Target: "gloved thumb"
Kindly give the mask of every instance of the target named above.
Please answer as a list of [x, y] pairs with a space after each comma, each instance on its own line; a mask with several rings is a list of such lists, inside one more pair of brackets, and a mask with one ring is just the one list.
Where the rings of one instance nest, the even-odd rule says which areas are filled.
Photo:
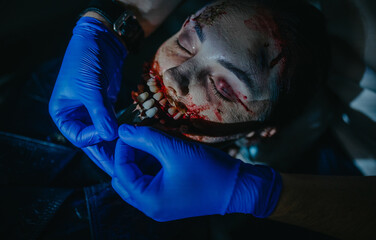
[[103, 139], [107, 141], [111, 141], [117, 138], [118, 134], [118, 126], [115, 114], [110, 103], [107, 103], [103, 98], [100, 93], [92, 95], [96, 98], [94, 99], [88, 100], [83, 103], [87, 109], [92, 120], [93, 124], [99, 135]]
[[140, 127], [124, 124], [119, 127], [119, 136], [122, 141], [132, 147], [148, 153], [157, 158], [161, 163], [163, 165], [167, 164], [166, 159], [173, 159], [174, 156], [170, 157], [172, 149], [176, 150], [176, 145], [179, 140], [172, 137], [156, 129], [149, 127]]

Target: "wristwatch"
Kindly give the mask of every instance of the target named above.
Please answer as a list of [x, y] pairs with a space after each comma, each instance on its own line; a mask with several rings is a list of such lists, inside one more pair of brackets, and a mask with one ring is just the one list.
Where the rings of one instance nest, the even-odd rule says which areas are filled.
[[144, 32], [133, 13], [129, 10], [124, 9], [119, 3], [114, 0], [91, 0], [88, 7], [84, 11], [81, 16], [89, 11], [93, 11], [99, 14], [103, 17], [112, 25], [115, 32], [124, 42], [128, 51], [132, 53], [137, 52], [144, 37]]

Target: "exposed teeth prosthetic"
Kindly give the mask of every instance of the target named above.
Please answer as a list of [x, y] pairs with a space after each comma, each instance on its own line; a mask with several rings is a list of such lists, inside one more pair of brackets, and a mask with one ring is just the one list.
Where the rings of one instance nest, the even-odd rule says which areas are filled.
[[149, 109], [154, 106], [155, 102], [156, 101], [152, 98], [150, 99], [149, 99], [142, 104], [143, 108], [147, 110], [148, 109]]
[[156, 107], [154, 107], [146, 111], [146, 116], [150, 118], [154, 117], [158, 110], [158, 108]]
[[163, 98], [163, 94], [160, 92], [156, 93], [153, 95], [153, 97], [154, 99], [158, 101], [159, 101]]
[[137, 97], [137, 101], [138, 103], [142, 103], [149, 97], [149, 93], [147, 92], [145, 92], [143, 93], [138, 96]]
[[165, 107], [167, 102], [167, 99], [165, 98], [161, 100], [160, 99], [159, 104], [164, 107]]
[[[184, 111], [180, 110], [176, 107], [171, 105], [171, 104], [167, 99], [164, 93], [164, 87], [161, 78], [158, 74], [153, 74], [151, 70], [149, 74], [150, 78], [144, 82], [147, 83], [140, 86], [139, 85], [138, 92], [132, 92], [132, 97], [134, 101], [134, 104], [129, 111], [130, 112], [120, 114], [122, 119], [123, 117], [123, 120], [127, 119], [126, 123], [137, 122], [142, 121], [146, 119], [158, 119], [160, 123], [164, 124], [168, 121], [174, 120], [185, 119], [188, 117], [184, 115]], [[128, 116], [122, 116], [125, 115], [132, 115], [132, 117]], [[136, 117], [139, 120], [135, 120]]]
[[176, 112], [177, 111], [176, 108], [172, 107], [168, 108], [168, 113], [173, 116]]

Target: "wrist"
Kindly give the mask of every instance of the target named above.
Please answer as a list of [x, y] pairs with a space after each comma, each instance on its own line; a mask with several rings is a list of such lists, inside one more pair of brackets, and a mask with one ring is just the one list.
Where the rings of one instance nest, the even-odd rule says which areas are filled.
[[[76, 24], [75, 28], [73, 30], [73, 35], [71, 41], [74, 46], [85, 46], [84, 48], [102, 49], [102, 54], [96, 51], [92, 53], [99, 54], [103, 56], [111, 56], [111, 58], [120, 64], [122, 63], [127, 55], [127, 51], [125, 46], [113, 32], [104, 25], [102, 21], [92, 17], [85, 16], [79, 19]], [[83, 43], [85, 45], [79, 45]]]
[[115, 0], [122, 6], [131, 10], [137, 18], [139, 23], [142, 28], [144, 32], [146, 37], [155, 31], [175, 8], [183, 1], [181, 0], [168, 0], [170, 1], [162, 0]]
[[254, 165], [242, 163], [239, 169], [238, 178], [234, 188], [234, 191], [227, 209], [227, 213], [240, 213], [251, 214], [256, 217], [265, 218], [271, 215], [276, 207], [279, 200], [282, 187], [282, 180], [280, 174], [270, 167], [261, 165]]
[[106, 27], [121, 43], [124, 47], [126, 47], [125, 43], [118, 35], [113, 29], [113, 27], [103, 16], [98, 13], [94, 11], [89, 11], [82, 15], [82, 17], [91, 17], [96, 19], [103, 23]]
[[136, 17], [138, 21], [138, 22], [143, 30], [145, 35], [145, 37], [147, 37], [154, 31], [156, 27], [149, 21], [147, 19], [148, 12], [149, 10], [145, 12], [143, 8], [141, 8], [133, 3], [131, 3], [128, 1], [115, 0], [119, 3], [120, 7], [121, 5], [124, 9], [128, 9], [132, 11]]
[[121, 42], [126, 48], [128, 52], [135, 53], [139, 50], [140, 45], [145, 35], [141, 25], [140, 26], [139, 21], [135, 15], [130, 8], [124, 7], [114, 0], [91, 0], [89, 4], [82, 14], [88, 13], [84, 16], [90, 16], [95, 18], [101, 20], [106, 26]]

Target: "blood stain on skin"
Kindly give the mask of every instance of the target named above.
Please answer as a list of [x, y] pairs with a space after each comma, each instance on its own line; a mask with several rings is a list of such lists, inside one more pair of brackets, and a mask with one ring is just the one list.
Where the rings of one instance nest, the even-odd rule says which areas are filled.
[[235, 96], [236, 99], [238, 103], [240, 103], [245, 110], [250, 113], [253, 113], [253, 111], [249, 109], [246, 105], [240, 98], [245, 99], [243, 100], [247, 99], [247, 96], [244, 95], [238, 92]]
[[[201, 115], [202, 112], [206, 110], [210, 109], [210, 105], [197, 106], [197, 105], [193, 103], [192, 98], [189, 94], [190, 97], [187, 98], [188, 102], [184, 103], [184, 110], [185, 114], [182, 118], [187, 120], [191, 119], [210, 120], [205, 116]], [[166, 98], [168, 99], [170, 98], [167, 93], [167, 90], [163, 83], [162, 76], [160, 72], [160, 67], [158, 61], [155, 60], [154, 59], [150, 65], [149, 74], [153, 76], [153, 77], [159, 84], [160, 89], [159, 91], [163, 93]], [[163, 111], [167, 113], [167, 111], [166, 107], [162, 106], [160, 106], [162, 110]], [[180, 103], [176, 103], [177, 106]]]
[[[278, 27], [273, 18], [272, 14], [266, 10], [262, 9], [258, 9], [254, 15], [251, 18], [244, 20], [244, 23], [247, 28], [258, 32], [267, 34], [267, 35], [273, 39], [278, 50], [281, 51], [285, 43], [283, 41], [279, 31]], [[270, 46], [268, 42], [266, 47]]]
[[[167, 93], [167, 90], [163, 83], [163, 78], [161, 73], [160, 72], [160, 67], [158, 61], [154, 60], [153, 60], [149, 66], [149, 75], [153, 76], [154, 79], [158, 82], [159, 92], [161, 92], [164, 96], [166, 99], [168, 95]], [[166, 115], [168, 111], [167, 110], [168, 106], [159, 105], [159, 106], [164, 113], [165, 111]], [[148, 76], [148, 80], [150, 77], [151, 76]]]
[[214, 112], [219, 122], [222, 122], [223, 120], [223, 118], [222, 118], [220, 109], [216, 109]]
[[187, 119], [192, 119], [209, 120], [207, 116], [203, 116], [202, 113], [204, 111], [210, 109], [210, 105], [208, 104], [199, 106], [194, 103], [191, 95], [187, 95], [186, 97], [186, 101], [184, 103], [186, 107], [186, 112], [184, 118]]
[[[259, 8], [256, 12], [251, 18], [244, 20], [244, 25], [248, 28], [265, 34], [274, 40], [274, 45], [279, 53], [269, 64], [269, 68], [271, 69], [280, 62], [280, 69], [278, 74], [281, 80], [286, 68], [286, 64], [287, 60], [284, 52], [286, 48], [285, 46], [286, 44], [281, 35], [278, 27], [273, 18], [272, 14], [266, 10]], [[263, 47], [269, 47], [269, 43], [265, 43]]]
[[160, 76], [160, 67], [158, 61], [154, 60], [153, 61], [151, 65], [150, 72], [150, 73], [156, 76], [158, 76], [156, 75]]
[[189, 16], [187, 20], [184, 22], [183, 27], [185, 27], [191, 20], [191, 16]]
[[160, 90], [166, 97], [166, 88], [163, 83], [162, 76], [160, 73], [160, 67], [158, 61], [154, 60], [151, 65], [151, 67], [149, 71], [150, 74], [153, 75], [155, 80], [159, 83]]

